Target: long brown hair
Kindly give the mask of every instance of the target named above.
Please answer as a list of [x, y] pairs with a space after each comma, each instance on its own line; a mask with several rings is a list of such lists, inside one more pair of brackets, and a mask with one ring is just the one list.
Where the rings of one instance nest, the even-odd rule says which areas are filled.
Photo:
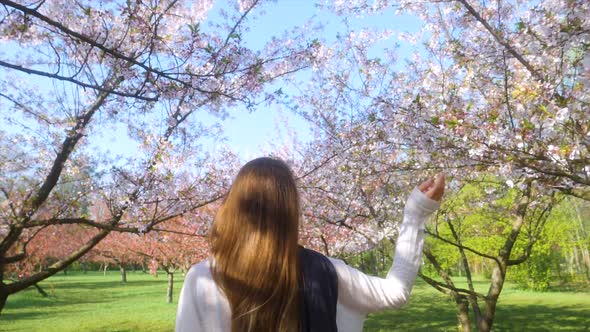
[[270, 158], [259, 158], [249, 162], [242, 167], [233, 183], [229, 193], [215, 218], [210, 238], [213, 259], [212, 272], [215, 281], [229, 301], [232, 313], [231, 332], [275, 331], [286, 332], [297, 332], [299, 328], [300, 309], [298, 247], [299, 205], [299, 198], [294, 178], [288, 166], [282, 161]]

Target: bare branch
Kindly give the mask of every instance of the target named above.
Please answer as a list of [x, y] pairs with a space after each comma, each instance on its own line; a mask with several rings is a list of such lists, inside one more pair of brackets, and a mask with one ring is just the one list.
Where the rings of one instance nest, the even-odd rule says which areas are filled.
[[[472, 293], [467, 289], [460, 288], [449, 285], [435, 280], [419, 272], [419, 276], [426, 282], [442, 293], [449, 295], [451, 291], [468, 296]], [[486, 300], [485, 295], [475, 292], [474, 295], [481, 299]]]
[[17, 70], [26, 73], [50, 78], [73, 83], [80, 86], [85, 88], [89, 88], [100, 91], [104, 93], [114, 94], [119, 96], [132, 98], [140, 100], [149, 101], [158, 101], [159, 97], [146, 97], [136, 93], [135, 94], [118, 91], [116, 89], [108, 88], [103, 86], [95, 85], [87, 83], [77, 80], [72, 77], [63, 76], [33, 69], [23, 67], [23, 66], [13, 64], [0, 60], [0, 66], [1, 66]]
[[446, 243], [456, 247], [459, 248], [469, 251], [479, 256], [493, 260], [497, 263], [499, 264], [498, 258], [487, 254], [482, 253], [472, 248], [462, 245], [456, 243], [447, 239], [446, 239], [439, 235], [425, 228], [425, 232], [431, 236], [432, 236]]
[[541, 82], [545, 82], [545, 80], [541, 74], [519, 53], [515, 50], [513, 46], [501, 36], [466, 0], [456, 0], [461, 3], [474, 18], [483, 25], [488, 32], [492, 35], [497, 42], [501, 45], [521, 63], [533, 76]]

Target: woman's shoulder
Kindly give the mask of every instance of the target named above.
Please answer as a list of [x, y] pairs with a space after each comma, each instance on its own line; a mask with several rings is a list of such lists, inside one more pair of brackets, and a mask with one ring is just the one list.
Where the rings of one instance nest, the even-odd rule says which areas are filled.
[[327, 257], [334, 266], [337, 266], [346, 265], [346, 263], [340, 259], [335, 258], [331, 257]]
[[206, 259], [196, 264], [192, 265], [188, 272], [187, 271], [186, 278], [187, 280], [191, 279], [206, 278], [211, 278], [210, 263], [209, 259]]

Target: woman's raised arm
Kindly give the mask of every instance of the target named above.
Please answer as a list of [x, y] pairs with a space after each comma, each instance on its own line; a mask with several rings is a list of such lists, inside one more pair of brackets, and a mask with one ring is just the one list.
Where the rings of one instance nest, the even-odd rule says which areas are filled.
[[347, 265], [340, 260], [332, 259], [338, 275], [339, 289], [339, 301], [344, 305], [352, 309], [367, 313], [373, 312], [389, 308], [397, 308], [407, 303], [421, 263], [424, 229], [424, 223], [431, 214], [438, 209], [444, 190], [444, 176], [440, 173], [435, 179], [431, 179], [423, 183], [411, 193], [405, 205], [403, 221], [400, 227], [399, 234], [396, 244], [393, 264], [386, 278], [381, 278], [367, 275], [360, 271]]

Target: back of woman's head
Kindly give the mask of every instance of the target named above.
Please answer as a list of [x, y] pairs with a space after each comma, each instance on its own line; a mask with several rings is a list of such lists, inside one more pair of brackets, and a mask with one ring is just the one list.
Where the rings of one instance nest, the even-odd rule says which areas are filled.
[[216, 216], [211, 235], [211, 249], [214, 260], [212, 270], [214, 279], [229, 301], [232, 312], [232, 332], [253, 331], [298, 331], [300, 295], [299, 290], [298, 236], [299, 214], [299, 200], [294, 178], [288, 166], [282, 161], [270, 158], [259, 158], [249, 162], [243, 166], [233, 183], [229, 193]]

